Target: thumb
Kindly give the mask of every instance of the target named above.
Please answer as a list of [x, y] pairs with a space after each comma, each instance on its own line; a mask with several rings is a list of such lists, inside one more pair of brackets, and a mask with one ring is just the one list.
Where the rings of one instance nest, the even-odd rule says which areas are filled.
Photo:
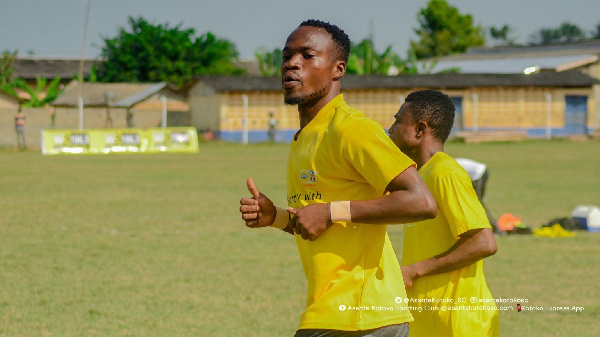
[[297, 215], [297, 209], [290, 207], [288, 209], [291, 214], [296, 215]]
[[260, 194], [259, 190], [258, 190], [253, 181], [252, 178], [248, 178], [247, 181], [247, 186], [248, 190], [252, 195], [254, 199], [258, 199]]

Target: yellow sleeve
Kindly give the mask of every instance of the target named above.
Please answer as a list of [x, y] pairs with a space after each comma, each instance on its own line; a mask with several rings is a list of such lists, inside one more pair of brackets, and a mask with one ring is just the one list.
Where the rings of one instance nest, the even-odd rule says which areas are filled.
[[489, 228], [491, 226], [484, 209], [475, 193], [471, 180], [455, 175], [448, 175], [439, 178], [436, 183], [439, 196], [439, 201], [438, 206], [442, 211], [447, 220], [453, 235], [456, 237], [469, 230], [479, 228]]
[[340, 156], [345, 160], [372, 186], [382, 195], [389, 183], [398, 175], [411, 166], [417, 166], [413, 161], [399, 150], [384, 131], [382, 126], [376, 122], [368, 119], [353, 122], [343, 133], [340, 144]]
[[439, 208], [443, 213], [449, 225], [453, 235], [457, 237], [468, 230], [480, 228], [487, 228], [491, 227], [484, 209], [477, 197], [470, 180], [460, 176], [451, 174], [436, 179], [436, 187], [433, 193], [437, 194], [436, 199]]

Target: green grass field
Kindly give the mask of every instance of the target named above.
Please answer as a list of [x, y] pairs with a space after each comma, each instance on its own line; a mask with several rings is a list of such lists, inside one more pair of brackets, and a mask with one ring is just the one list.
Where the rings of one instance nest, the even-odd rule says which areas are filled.
[[[281, 205], [285, 202], [285, 169], [287, 146], [270, 144], [243, 146], [238, 144], [202, 143], [199, 154], [161, 155], [43, 156], [35, 152], [0, 152], [0, 336], [292, 336], [305, 302], [306, 282], [292, 236], [273, 229], [246, 229], [238, 214], [239, 198], [248, 195], [244, 180], [251, 175], [260, 190]], [[484, 263], [487, 280], [494, 296], [498, 298], [524, 298], [532, 306], [577, 306], [585, 308], [582, 313], [539, 311], [518, 313], [514, 310], [501, 313], [501, 336], [588, 336], [600, 334], [600, 292], [599, 281], [600, 233], [579, 233], [575, 238], [538, 238], [531, 236], [497, 237], [499, 252]], [[512, 213], [534, 228], [553, 218], [568, 216], [577, 204], [600, 204], [600, 142], [528, 141], [529, 142], [467, 145], [453, 143], [446, 146], [450, 155], [468, 157], [488, 163], [490, 171], [486, 201], [493, 214]], [[393, 226], [388, 230], [397, 252], [401, 252], [402, 226]]]

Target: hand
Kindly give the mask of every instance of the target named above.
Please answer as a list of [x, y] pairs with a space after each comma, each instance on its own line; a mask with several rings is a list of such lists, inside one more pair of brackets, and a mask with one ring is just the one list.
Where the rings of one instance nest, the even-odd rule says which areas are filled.
[[330, 213], [330, 204], [318, 203], [320, 204], [311, 204], [299, 209], [289, 208], [290, 213], [293, 215], [291, 222], [288, 226], [294, 228], [295, 234], [300, 234], [303, 239], [313, 241], [317, 239], [325, 230], [333, 224]]
[[403, 278], [404, 284], [406, 289], [409, 289], [413, 287], [413, 283], [418, 279], [418, 276], [416, 270], [413, 265], [408, 265], [406, 266], [401, 266], [401, 271]]
[[246, 222], [246, 226], [253, 228], [266, 227], [272, 225], [275, 219], [277, 210], [272, 201], [263, 194], [259, 192], [251, 178], [247, 178], [247, 187], [253, 198], [242, 198], [240, 201], [240, 211], [242, 214], [242, 219]]

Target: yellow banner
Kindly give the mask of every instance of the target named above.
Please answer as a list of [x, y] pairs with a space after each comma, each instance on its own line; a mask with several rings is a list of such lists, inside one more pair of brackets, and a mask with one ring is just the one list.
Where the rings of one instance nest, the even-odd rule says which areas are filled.
[[133, 129], [100, 129], [78, 130], [43, 130], [41, 147], [43, 155], [68, 154], [97, 154], [120, 153], [157, 153], [184, 152], [193, 153], [198, 152], [198, 140], [196, 128], [190, 127], [173, 127], [171, 128]]

